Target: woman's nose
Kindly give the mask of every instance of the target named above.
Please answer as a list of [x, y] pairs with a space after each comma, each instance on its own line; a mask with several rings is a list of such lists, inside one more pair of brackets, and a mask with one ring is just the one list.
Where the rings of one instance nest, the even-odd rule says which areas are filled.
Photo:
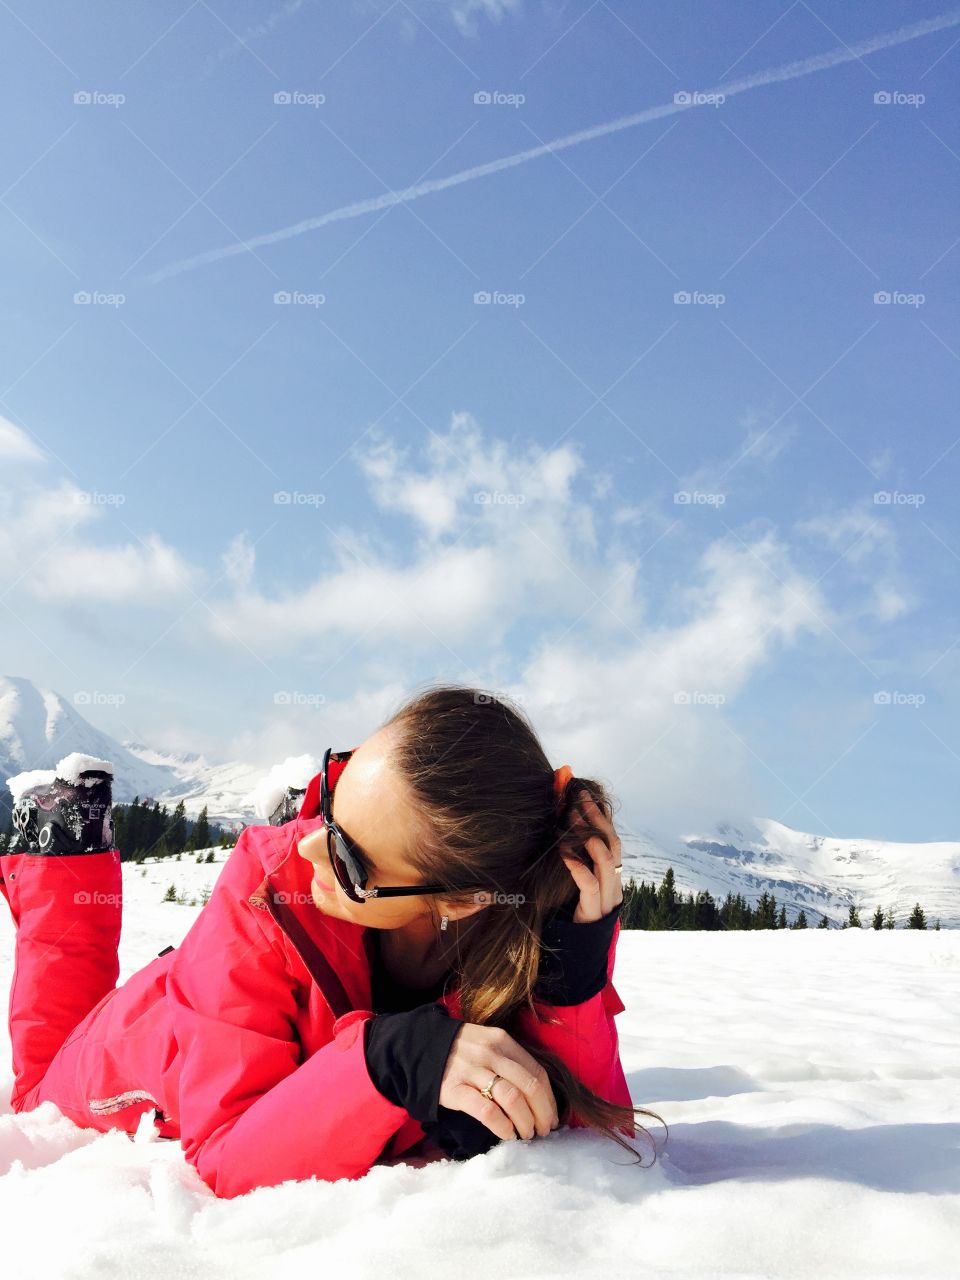
[[319, 863], [327, 859], [327, 832], [325, 827], [319, 827], [299, 840], [297, 848], [300, 855], [313, 863]]

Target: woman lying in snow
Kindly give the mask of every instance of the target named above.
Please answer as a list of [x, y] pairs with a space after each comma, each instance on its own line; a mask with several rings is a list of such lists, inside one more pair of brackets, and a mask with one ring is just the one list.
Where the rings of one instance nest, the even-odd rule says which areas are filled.
[[633, 1152], [625, 1137], [641, 1131], [623, 1074], [613, 1016], [624, 1007], [611, 983], [622, 896], [620, 849], [604, 787], [550, 766], [529, 723], [506, 703], [468, 688], [441, 685], [414, 697], [354, 751], [325, 754], [294, 819], [243, 829], [206, 905], [180, 945], [166, 950], [117, 988], [122, 902], [121, 867], [110, 824], [111, 765], [74, 753], [50, 773], [13, 778], [17, 851], [0, 856], [0, 883], [17, 927], [16, 969], [10, 996], [14, 1111], [27, 1111], [48, 1100], [79, 1126], [136, 1132], [142, 1114], [152, 1112], [159, 1137], [179, 1139], [187, 1158], [217, 1196], [232, 1197], [290, 1179], [360, 1177], [379, 1161], [479, 1154], [499, 1140], [544, 1136], [561, 1124], [595, 1129]]

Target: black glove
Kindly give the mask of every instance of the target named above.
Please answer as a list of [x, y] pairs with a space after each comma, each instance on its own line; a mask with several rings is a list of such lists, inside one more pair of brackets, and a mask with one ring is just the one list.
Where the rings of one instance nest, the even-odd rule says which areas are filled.
[[549, 1004], [563, 1006], [583, 1003], [606, 987], [609, 950], [622, 904], [618, 904], [606, 915], [595, 921], [574, 923], [572, 918], [576, 903], [559, 909], [548, 918], [543, 927], [541, 937], [543, 943], [558, 950], [551, 952], [542, 949], [538, 975], [534, 990], [535, 998]]

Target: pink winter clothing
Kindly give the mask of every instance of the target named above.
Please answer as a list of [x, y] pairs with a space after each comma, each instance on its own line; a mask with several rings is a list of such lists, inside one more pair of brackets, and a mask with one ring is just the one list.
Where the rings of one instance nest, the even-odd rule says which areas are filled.
[[[118, 851], [58, 857], [22, 853], [0, 856], [0, 874], [19, 934], [9, 1016], [15, 1078], [11, 1101], [16, 1112], [50, 1101], [80, 1126], [134, 1132], [144, 1111], [153, 1113], [159, 1136], [179, 1140], [187, 1158], [217, 1196], [232, 1197], [289, 1179], [359, 1177], [378, 1160], [405, 1152], [424, 1135], [420, 1123], [374, 1088], [365, 1061], [363, 1023], [376, 1015], [371, 1008], [371, 930], [321, 913], [310, 898], [311, 865], [297, 852], [297, 841], [323, 823], [309, 806], [309, 791], [299, 817], [278, 827], [252, 825], [243, 830], [216, 883], [212, 896], [179, 946], [161, 954], [116, 988], [122, 901], [121, 868]], [[611, 982], [619, 921], [609, 951], [606, 988], [579, 1006], [537, 1006], [543, 1022], [523, 1011], [517, 1033], [558, 1055], [586, 1085], [610, 1100], [631, 1104], [619, 1056], [614, 1015], [624, 1008]], [[457, 990], [438, 1001], [459, 1018]]]

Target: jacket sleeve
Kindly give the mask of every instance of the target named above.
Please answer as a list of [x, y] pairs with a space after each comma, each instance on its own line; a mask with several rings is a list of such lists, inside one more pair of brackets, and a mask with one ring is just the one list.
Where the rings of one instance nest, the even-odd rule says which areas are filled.
[[408, 1113], [376, 1090], [367, 1069], [364, 1054], [364, 1023], [374, 1016], [371, 1010], [350, 1010], [334, 1022], [332, 1040], [304, 1060], [295, 1029], [297, 984], [280, 949], [268, 934], [265, 917], [246, 901], [257, 868], [242, 835], [218, 879], [213, 894], [179, 948], [167, 976], [167, 991], [180, 1058], [179, 1094], [181, 1143], [186, 1157], [217, 1196], [231, 1198], [259, 1187], [313, 1177], [328, 1181], [361, 1176], [369, 1170], [394, 1132], [408, 1120]]

